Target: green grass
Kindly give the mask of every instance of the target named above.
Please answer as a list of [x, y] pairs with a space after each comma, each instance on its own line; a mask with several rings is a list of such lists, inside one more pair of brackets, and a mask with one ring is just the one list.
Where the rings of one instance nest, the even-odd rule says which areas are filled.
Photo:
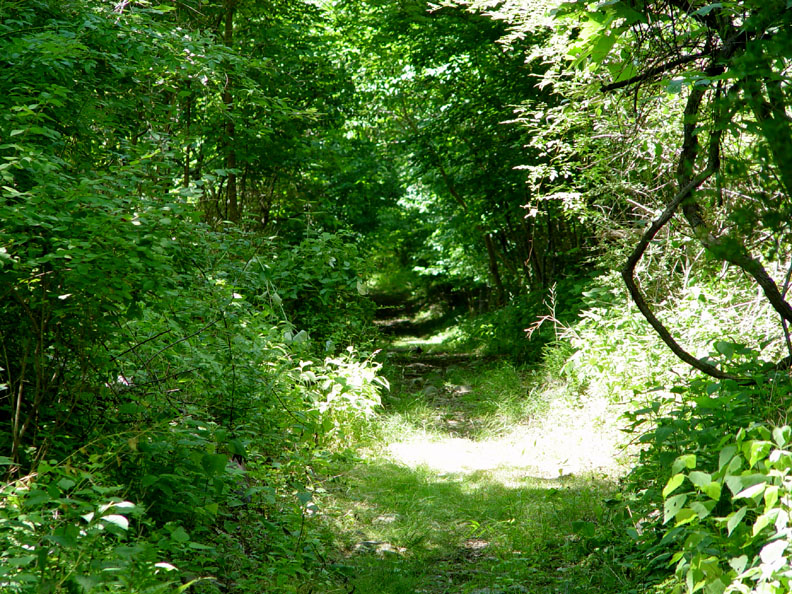
[[612, 425], [618, 410], [611, 407], [601, 414], [584, 401], [574, 381], [552, 380], [502, 359], [448, 352], [441, 328], [436, 335], [407, 339], [423, 346], [420, 351], [397, 349], [384, 367], [392, 388], [384, 397], [384, 411], [376, 419], [359, 448], [360, 461], [340, 463], [328, 472], [334, 477], [324, 482], [327, 493], [321, 501], [322, 515], [337, 544], [334, 561], [350, 577], [337, 591], [364, 594], [555, 592], [615, 592], [622, 573], [617, 564], [603, 563], [604, 556], [593, 554], [611, 527], [607, 500], [616, 490], [614, 461], [608, 471], [602, 469], [602, 460], [588, 455], [599, 449], [612, 458], [617, 452], [600, 445], [603, 425]]
[[[620, 445], [652, 427], [643, 425], [627, 436], [620, 431], [628, 422], [619, 416], [627, 410], [654, 405], [667, 412], [679, 402], [679, 393], [662, 388], [685, 382], [691, 371], [669, 352], [626, 299], [623, 288], [610, 277], [600, 279], [605, 290], [591, 293], [579, 318], [567, 326], [555, 325], [556, 341], [545, 345], [535, 369], [518, 366], [501, 357], [484, 355], [499, 349], [474, 347], [468, 327], [484, 328], [488, 319], [437, 324], [433, 313], [424, 313], [420, 328], [432, 331], [411, 337], [409, 324], [403, 325], [385, 368], [392, 390], [383, 396], [384, 408], [358, 446], [362, 462], [338, 464], [327, 482], [322, 515], [337, 544], [334, 561], [347, 572], [348, 582], [339, 585], [337, 593], [377, 594], [402, 593], [452, 594], [669, 592], [675, 587], [672, 572], [659, 557], [651, 526], [658, 502], [643, 495], [662, 488], [668, 471], [660, 464], [641, 466], [619, 487], [619, 478], [636, 460], [634, 453]], [[725, 338], [767, 351], [780, 349], [777, 321], [759, 306], [751, 291], [717, 286], [683, 288], [656, 309], [692, 353], [717, 357], [713, 344]], [[719, 318], [712, 317], [711, 307], [717, 306]], [[777, 360], [778, 351], [766, 355]]]
[[539, 478], [517, 472], [481, 471], [470, 473], [444, 473], [422, 466], [411, 468], [376, 457], [347, 470], [342, 481], [332, 487], [325, 510], [338, 537], [343, 562], [355, 569], [352, 582], [359, 593], [470, 592], [490, 587], [492, 592], [554, 592], [562, 583], [569, 592], [589, 592], [603, 581], [601, 572], [591, 572], [587, 562], [593, 543], [580, 534], [605, 518], [604, 501], [614, 488], [610, 483], [585, 477]]

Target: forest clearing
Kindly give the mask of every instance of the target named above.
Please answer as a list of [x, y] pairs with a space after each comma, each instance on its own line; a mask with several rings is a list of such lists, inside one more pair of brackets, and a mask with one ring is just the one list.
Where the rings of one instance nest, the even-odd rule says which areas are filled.
[[784, 0], [172, 0], [0, 0], [0, 594], [507, 594], [511, 593], [792, 594], [792, 303], [792, 83], [792, 3]]

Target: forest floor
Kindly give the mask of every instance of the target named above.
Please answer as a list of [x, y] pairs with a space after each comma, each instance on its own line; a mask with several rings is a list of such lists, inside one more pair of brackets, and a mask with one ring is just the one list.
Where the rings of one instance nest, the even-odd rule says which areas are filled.
[[618, 424], [619, 410], [613, 403], [589, 399], [581, 388], [571, 392], [568, 383], [560, 379], [538, 378], [536, 373], [500, 360], [446, 349], [442, 341], [444, 321], [424, 314], [412, 315], [396, 309], [380, 322], [393, 339], [386, 350], [385, 370], [392, 388], [383, 398], [384, 410], [373, 423], [371, 433], [350, 460], [339, 464], [325, 481], [324, 514], [338, 544], [338, 563], [350, 575], [340, 592], [363, 594], [484, 594], [619, 591], [622, 579], [619, 568], [608, 563], [607, 543], [598, 540], [625, 461]]

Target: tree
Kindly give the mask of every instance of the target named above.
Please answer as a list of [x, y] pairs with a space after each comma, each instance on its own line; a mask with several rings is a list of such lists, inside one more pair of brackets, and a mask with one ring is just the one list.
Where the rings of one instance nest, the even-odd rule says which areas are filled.
[[399, 165], [408, 193], [404, 200], [427, 222], [428, 248], [412, 255], [413, 265], [431, 277], [450, 279], [474, 293], [488, 284], [491, 302], [502, 304], [525, 287], [546, 287], [580, 261], [571, 253], [582, 245], [582, 232], [562, 218], [525, 219], [524, 206], [532, 196], [524, 174], [516, 168], [525, 161], [525, 147], [531, 140], [523, 128], [506, 122], [514, 118], [514, 108], [524, 100], [554, 102], [551, 91], [537, 88], [535, 83], [544, 66], [536, 61], [526, 65], [526, 55], [542, 42], [543, 33], [529, 36], [510, 47], [497, 46], [496, 41], [506, 33], [506, 27], [479, 14], [470, 13], [453, 6], [428, 6], [423, 2], [389, 3], [373, 2], [343, 2], [335, 5], [336, 25], [349, 44], [348, 65], [357, 75], [360, 92], [368, 95], [371, 106], [364, 121], [377, 134], [388, 157]]
[[[786, 325], [792, 320], [792, 308], [785, 297], [790, 277], [788, 273], [782, 289], [769, 274], [759, 250], [748, 248], [759, 227], [776, 242], [789, 232], [792, 180], [792, 134], [786, 110], [790, 100], [785, 70], [792, 53], [792, 46], [784, 33], [792, 18], [784, 2], [727, 2], [710, 4], [682, 1], [636, 3], [630, 2], [610, 3], [595, 12], [580, 13], [600, 23], [582, 49], [592, 59], [594, 48], [626, 38], [629, 50], [623, 55], [636, 65], [636, 72], [627, 77], [627, 60], [612, 57], [611, 67], [621, 69], [623, 76], [602, 86], [606, 92], [628, 87], [635, 93], [654, 82], [687, 89], [681, 126], [682, 139], [676, 171], [677, 194], [667, 203], [665, 211], [646, 231], [622, 271], [632, 296], [646, 318], [678, 357], [711, 376], [726, 377], [727, 373], [686, 353], [652, 313], [633, 279], [634, 268], [651, 240], [679, 208], [699, 243], [714, 257], [737, 267], [754, 279], [783, 322], [790, 358], [779, 364], [787, 367], [792, 360], [792, 349]], [[758, 161], [766, 173], [761, 178], [766, 191], [752, 200], [729, 188], [744, 184], [735, 165], [745, 158], [736, 144], [741, 141], [751, 145], [750, 157]], [[716, 184], [703, 191], [705, 184], [714, 179]]]
[[[781, 288], [768, 271], [769, 263], [776, 269], [788, 253], [791, 208], [790, 127], [787, 108], [790, 99], [786, 71], [792, 48], [784, 33], [792, 17], [784, 2], [737, 1], [713, 3], [682, 0], [646, 1], [621, 0], [596, 4], [580, 1], [564, 2], [553, 11], [557, 33], [554, 48], [544, 54], [556, 76], [545, 81], [562, 92], [571, 90], [566, 81], [574, 81], [577, 97], [590, 102], [598, 90], [610, 95], [620, 90], [628, 94], [636, 120], [644, 116], [638, 105], [662, 107], [666, 115], [677, 114], [678, 135], [673, 195], [665, 195], [666, 183], [659, 183], [655, 192], [664, 213], [646, 229], [623, 267], [623, 277], [637, 306], [669, 347], [687, 363], [715, 377], [728, 377], [728, 373], [687, 353], [654, 314], [634, 279], [635, 268], [652, 240], [679, 210], [692, 233], [712, 257], [739, 268], [753, 278], [780, 317], [791, 357], [778, 364], [786, 367], [792, 360], [792, 348], [787, 331], [792, 309], [785, 298], [790, 275], [787, 271]], [[513, 36], [547, 25], [535, 16], [519, 11], [515, 4], [507, 3], [492, 12], [511, 23]], [[594, 116], [604, 121], [601, 109]]]

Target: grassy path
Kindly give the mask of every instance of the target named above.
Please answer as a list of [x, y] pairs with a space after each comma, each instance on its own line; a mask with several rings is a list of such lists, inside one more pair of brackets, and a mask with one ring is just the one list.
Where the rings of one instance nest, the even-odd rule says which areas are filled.
[[429, 337], [403, 337], [389, 354], [392, 390], [385, 398], [385, 408], [356, 460], [339, 466], [326, 482], [325, 513], [340, 546], [339, 559], [351, 576], [341, 591], [361, 594], [440, 593], [496, 594], [518, 592], [615, 592], [621, 580], [618, 569], [607, 562], [606, 544], [597, 539], [607, 521], [607, 502], [614, 490], [613, 478], [618, 472], [614, 412], [605, 403], [589, 402], [579, 394], [570, 394], [564, 382], [537, 382], [537, 378], [506, 363], [440, 350]]

